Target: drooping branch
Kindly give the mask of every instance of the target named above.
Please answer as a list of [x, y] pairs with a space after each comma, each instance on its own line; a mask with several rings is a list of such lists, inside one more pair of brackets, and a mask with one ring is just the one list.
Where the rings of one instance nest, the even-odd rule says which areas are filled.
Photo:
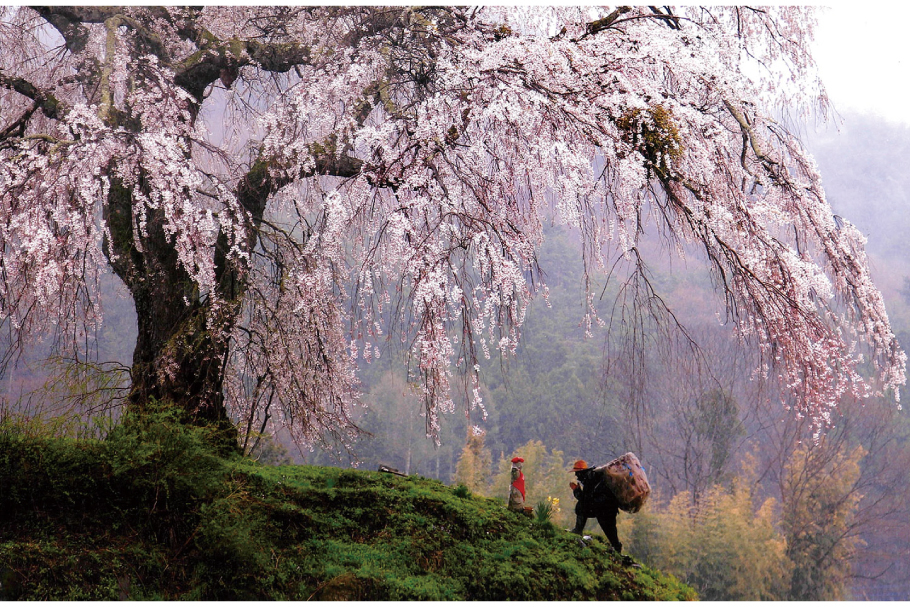
[[[748, 121], [744, 114], [729, 101], [724, 100], [724, 105], [740, 126], [742, 133], [744, 145], [746, 144], [750, 147], [757, 158], [765, 165], [770, 168], [779, 164], [767, 155], [764, 151], [755, 133], [753, 133], [752, 126]], [[745, 161], [743, 160], [743, 168], [751, 173], [745, 165]]]
[[656, 18], [663, 20], [666, 25], [672, 29], [676, 30], [680, 29], [679, 19], [677, 16], [673, 15], [671, 7], [663, 7], [666, 13], [656, 6], [649, 6], [649, 8]]

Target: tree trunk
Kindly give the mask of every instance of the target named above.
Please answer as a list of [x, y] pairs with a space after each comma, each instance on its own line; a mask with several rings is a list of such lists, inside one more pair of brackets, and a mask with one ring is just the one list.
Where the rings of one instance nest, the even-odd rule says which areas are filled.
[[236, 305], [220, 306], [220, 316], [213, 317], [208, 298], [201, 298], [197, 287], [178, 259], [177, 252], [165, 233], [163, 211], [157, 210], [148, 212], [146, 234], [139, 237], [140, 247], [136, 246], [131, 192], [119, 183], [112, 183], [104, 216], [110, 228], [110, 238], [105, 241], [105, 251], [115, 272], [122, 280], [132, 295], [137, 314], [138, 334], [132, 362], [129, 406], [142, 413], [153, 399], [180, 408], [184, 422], [200, 425], [214, 426], [217, 430], [217, 443], [236, 450], [237, 431], [227, 414], [222, 388], [228, 349], [228, 335], [236, 318]]

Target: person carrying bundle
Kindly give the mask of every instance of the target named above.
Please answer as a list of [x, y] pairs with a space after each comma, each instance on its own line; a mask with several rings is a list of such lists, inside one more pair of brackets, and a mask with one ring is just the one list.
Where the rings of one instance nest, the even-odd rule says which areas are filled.
[[605, 465], [598, 467], [591, 467], [583, 460], [577, 460], [572, 469], [578, 482], [571, 482], [570, 486], [577, 501], [576, 508], [576, 524], [572, 532], [581, 535], [589, 518], [596, 518], [611, 545], [617, 553], [621, 553], [623, 544], [619, 541], [616, 523], [616, 517], [620, 509], [633, 513], [638, 512], [646, 501], [650, 493], [650, 487], [643, 468], [635, 455], [630, 452]]
[[570, 486], [577, 501], [575, 510], [576, 516], [576, 523], [572, 532], [582, 536], [588, 518], [596, 518], [610, 543], [617, 553], [621, 553], [622, 545], [619, 540], [616, 524], [616, 519], [619, 509], [619, 503], [609, 488], [602, 472], [597, 468], [588, 466], [584, 460], [577, 460], [572, 468], [578, 482], [571, 482]]

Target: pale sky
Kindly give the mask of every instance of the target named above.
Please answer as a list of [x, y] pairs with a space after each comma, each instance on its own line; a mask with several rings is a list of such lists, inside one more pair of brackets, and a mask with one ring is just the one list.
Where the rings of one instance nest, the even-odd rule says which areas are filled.
[[877, 114], [892, 121], [910, 125], [910, 36], [903, 13], [897, 4], [871, 4], [876, 10], [865, 10], [856, 2], [847, 5], [843, 3], [821, 11], [816, 36], [816, 58], [821, 76], [836, 111], [842, 113], [853, 110], [865, 113]]

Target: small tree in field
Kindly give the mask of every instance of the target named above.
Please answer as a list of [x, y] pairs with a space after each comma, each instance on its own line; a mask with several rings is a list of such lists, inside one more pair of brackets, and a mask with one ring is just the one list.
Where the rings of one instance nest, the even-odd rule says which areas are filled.
[[[815, 17], [808, 9], [692, 8], [679, 15], [655, 8], [543, 9], [352, 7], [50, 7], [0, 8], [0, 317], [15, 349], [37, 334], [53, 332], [59, 350], [79, 353], [102, 318], [97, 298], [99, 275], [110, 269], [123, 281], [137, 309], [138, 337], [132, 362], [130, 404], [139, 409], [151, 398], [174, 403], [197, 421], [222, 423], [230, 434], [229, 410], [248, 419], [280, 419], [305, 440], [331, 432], [343, 440], [356, 431], [349, 414], [359, 397], [355, 372], [358, 358], [373, 358], [384, 339], [402, 340], [409, 349], [413, 379], [421, 385], [429, 432], [438, 431], [438, 411], [454, 408], [452, 369], [462, 372], [468, 405], [481, 406], [476, 361], [491, 351], [514, 352], [528, 301], [542, 286], [535, 256], [546, 220], [579, 229], [587, 268], [607, 269], [615, 257], [629, 262], [631, 282], [654, 303], [638, 238], [650, 221], [670, 239], [702, 249], [736, 330], [762, 350], [765, 373], [778, 375], [798, 397], [799, 410], [822, 421], [844, 391], [866, 392], [853, 342], [866, 342], [885, 388], [904, 382], [905, 357], [896, 344], [880, 294], [870, 280], [860, 232], [831, 213], [813, 162], [783, 125], [769, 117], [776, 107], [825, 100], [808, 49]], [[782, 68], [749, 78], [742, 68], [746, 62]], [[593, 292], [587, 323], [597, 321]]]

